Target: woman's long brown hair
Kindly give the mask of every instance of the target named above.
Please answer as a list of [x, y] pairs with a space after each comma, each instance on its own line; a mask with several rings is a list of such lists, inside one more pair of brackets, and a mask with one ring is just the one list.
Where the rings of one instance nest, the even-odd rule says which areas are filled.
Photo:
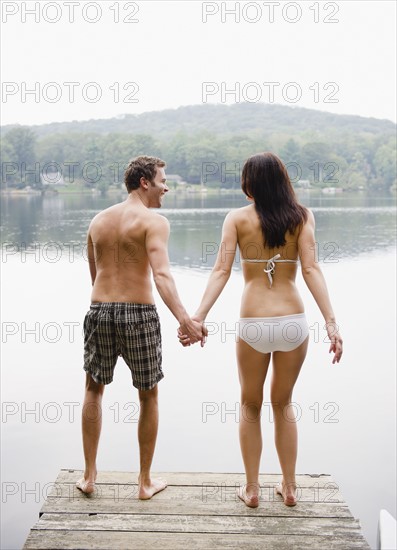
[[266, 152], [251, 157], [245, 162], [242, 172], [242, 191], [255, 202], [255, 208], [260, 220], [265, 246], [273, 248], [282, 246], [286, 244], [286, 234], [288, 230], [293, 235], [297, 228], [305, 223], [307, 219], [307, 210], [299, 204], [293, 188], [286, 168], [281, 160], [274, 153]]

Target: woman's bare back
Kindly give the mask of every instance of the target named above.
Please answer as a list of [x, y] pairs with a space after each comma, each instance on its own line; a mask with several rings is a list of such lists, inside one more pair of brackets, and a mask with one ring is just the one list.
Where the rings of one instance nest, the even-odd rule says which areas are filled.
[[[283, 247], [270, 248], [264, 246], [264, 239], [259, 218], [253, 204], [239, 209], [233, 213], [234, 220], [237, 231], [237, 239], [243, 271], [245, 285], [242, 297], [240, 313], [241, 317], [273, 317], [304, 312], [304, 307], [295, 283], [295, 279], [297, 271], [298, 251], [298, 229], [294, 234], [286, 233], [286, 243]], [[264, 260], [276, 259], [269, 263]]]

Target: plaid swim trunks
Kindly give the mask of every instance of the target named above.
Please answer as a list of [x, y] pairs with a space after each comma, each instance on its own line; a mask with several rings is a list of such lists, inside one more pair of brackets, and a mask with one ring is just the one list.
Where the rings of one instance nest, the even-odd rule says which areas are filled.
[[121, 355], [131, 371], [134, 386], [140, 390], [151, 390], [164, 376], [161, 368], [162, 362], [162, 354], [160, 320], [155, 305], [145, 304], [114, 302], [92, 303], [84, 319], [84, 370], [89, 373], [96, 383], [107, 384], [112, 383], [114, 370], [119, 355]]

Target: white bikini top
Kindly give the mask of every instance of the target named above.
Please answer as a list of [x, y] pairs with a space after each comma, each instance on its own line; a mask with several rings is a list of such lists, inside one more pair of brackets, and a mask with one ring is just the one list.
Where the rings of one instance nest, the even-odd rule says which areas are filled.
[[282, 255], [278, 254], [273, 257], [269, 259], [243, 259], [240, 261], [247, 263], [266, 263], [266, 267], [263, 271], [267, 274], [270, 284], [270, 289], [272, 286], [273, 281], [272, 276], [275, 271], [275, 263], [298, 263], [298, 260], [278, 259]]

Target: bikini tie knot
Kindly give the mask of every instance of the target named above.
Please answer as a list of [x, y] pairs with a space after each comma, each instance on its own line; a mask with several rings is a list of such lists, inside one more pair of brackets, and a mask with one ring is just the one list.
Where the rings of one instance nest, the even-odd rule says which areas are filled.
[[275, 261], [282, 255], [278, 254], [273, 257], [267, 260], [266, 262], [266, 266], [263, 271], [267, 274], [270, 283], [270, 287], [272, 287], [272, 280], [273, 282], [272, 275], [274, 274], [275, 268]]

